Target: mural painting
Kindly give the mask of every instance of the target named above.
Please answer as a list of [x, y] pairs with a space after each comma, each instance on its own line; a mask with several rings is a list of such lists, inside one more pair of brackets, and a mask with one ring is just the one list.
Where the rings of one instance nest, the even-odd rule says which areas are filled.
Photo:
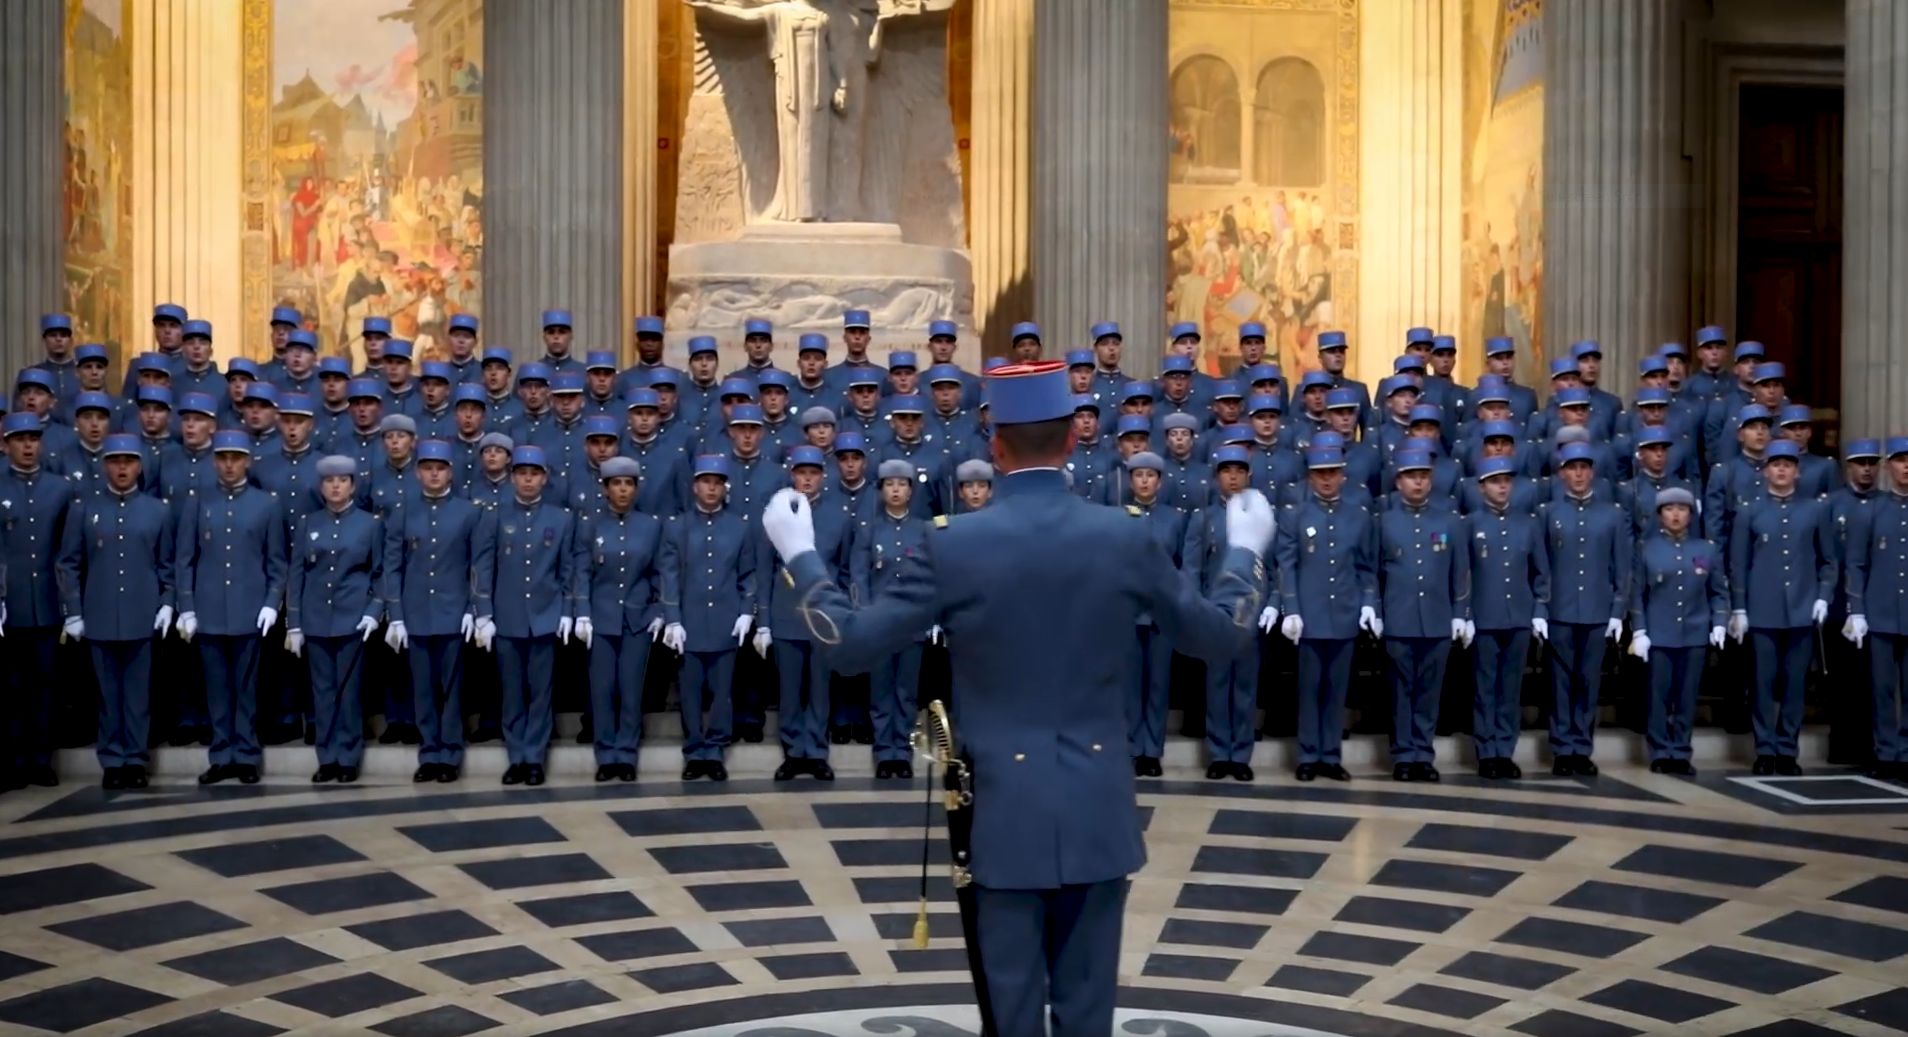
[[320, 337], [322, 355], [346, 356], [362, 365], [361, 321], [368, 316], [389, 316], [395, 337], [413, 340], [419, 360], [444, 356], [446, 321], [456, 313], [480, 314], [483, 240], [482, 119], [482, 0], [276, 0], [272, 10], [271, 203], [271, 304], [296, 306]]
[[1546, 386], [1546, 347], [1542, 333], [1543, 279], [1543, 0], [1466, 0], [1464, 7], [1464, 157], [1462, 262], [1464, 274], [1462, 342], [1480, 344], [1487, 337], [1511, 335], [1518, 344], [1516, 380], [1529, 386]]
[[128, 303], [126, 297], [132, 249], [130, 216], [132, 131], [131, 58], [123, 0], [65, 0], [64, 174], [62, 192], [66, 295], [63, 307], [74, 317], [78, 342], [105, 344], [117, 362], [127, 338]]
[[1196, 322], [1202, 327], [1201, 369], [1217, 375], [1238, 367], [1238, 326], [1250, 320], [1266, 324], [1270, 351], [1290, 377], [1317, 367], [1315, 337], [1327, 328], [1353, 331], [1357, 192], [1357, 13], [1354, 4], [1335, 0], [1265, 3], [1242, 0], [1174, 0], [1170, 22], [1168, 224], [1168, 320]]

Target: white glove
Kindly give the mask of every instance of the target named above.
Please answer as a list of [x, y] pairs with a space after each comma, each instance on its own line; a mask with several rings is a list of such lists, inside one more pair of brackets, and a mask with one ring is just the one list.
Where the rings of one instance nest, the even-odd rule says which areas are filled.
[[927, 636], [929, 643], [938, 644], [944, 643], [944, 630], [937, 624], [930, 627]]
[[663, 645], [673, 651], [679, 652], [683, 651], [686, 640], [686, 631], [683, 625], [679, 623], [670, 623], [665, 627], [661, 638]]
[[660, 640], [664, 629], [664, 619], [660, 616], [653, 619], [649, 624], [647, 629], [651, 636], [653, 641]]
[[1647, 660], [1649, 656], [1651, 641], [1644, 631], [1636, 631], [1632, 636], [1629, 648], [1629, 653], [1637, 658]]
[[173, 623], [174, 617], [174, 609], [170, 606], [161, 606], [156, 614], [153, 628], [162, 640], [169, 631]]
[[464, 641], [468, 642], [474, 639], [476, 625], [474, 615], [467, 613], [462, 616], [460, 623], [460, 632]]
[[475, 632], [477, 646], [486, 651], [492, 650], [496, 631], [494, 620], [487, 617], [478, 621]]
[[402, 651], [408, 644], [408, 634], [405, 625], [402, 621], [391, 621], [387, 625], [383, 641], [394, 651]]
[[175, 628], [184, 642], [190, 643], [198, 628], [196, 613], [188, 610], [180, 615], [175, 624]]
[[1451, 641], [1463, 643], [1465, 636], [1466, 621], [1460, 618], [1454, 618], [1451, 622]]
[[305, 643], [305, 639], [302, 630], [294, 628], [287, 631], [284, 641], [284, 648], [295, 657], [300, 657]]
[[1709, 635], [1709, 644], [1720, 650], [1724, 647], [1727, 636], [1727, 632], [1723, 626], [1719, 625], [1711, 628]]
[[361, 643], [368, 643], [378, 626], [378, 621], [375, 617], [367, 615], [361, 618], [355, 629], [361, 636]]
[[756, 628], [752, 641], [753, 646], [757, 654], [764, 658], [768, 658], [772, 642], [770, 627], [762, 626]]
[[573, 620], [569, 617], [561, 617], [557, 627], [557, 635], [561, 643], [567, 644], [573, 629]]
[[1849, 616], [1842, 628], [1842, 636], [1857, 647], [1861, 647], [1869, 631], [1868, 625], [1864, 615], [1856, 614]]
[[752, 621], [751, 616], [743, 615], [737, 618], [730, 634], [736, 639], [738, 648], [743, 645], [748, 635]]
[[1382, 638], [1383, 622], [1377, 615], [1374, 608], [1369, 606], [1363, 606], [1360, 611], [1358, 622], [1359, 628], [1368, 632], [1375, 638]]
[[1304, 625], [1300, 615], [1293, 613], [1285, 616], [1281, 624], [1281, 633], [1289, 640], [1296, 644], [1302, 639]]
[[1275, 605], [1266, 605], [1262, 610], [1258, 618], [1259, 628], [1266, 633], [1270, 633], [1278, 626], [1279, 610]]
[[1743, 641], [1748, 629], [1748, 619], [1746, 610], [1736, 610], [1731, 613], [1727, 626], [1728, 635], [1739, 644]]
[[83, 618], [79, 616], [71, 616], [64, 621], [60, 636], [62, 642], [70, 640], [78, 641], [84, 638], [85, 626]]
[[1607, 621], [1606, 632], [1606, 638], [1610, 640], [1620, 640], [1623, 628], [1623, 622], [1619, 619], [1611, 619]]
[[587, 617], [578, 617], [573, 624], [573, 632], [586, 648], [590, 648], [593, 640], [593, 622]]
[[1540, 618], [1533, 618], [1532, 623], [1532, 633], [1537, 639], [1547, 641], [1549, 632], [1547, 620]]
[[1226, 508], [1227, 541], [1230, 546], [1243, 548], [1262, 558], [1273, 536], [1275, 519], [1271, 506], [1262, 493], [1255, 489], [1249, 488], [1229, 498]]
[[1811, 618], [1814, 623], [1819, 626], [1823, 624], [1827, 617], [1828, 611], [1828, 602], [1818, 598], [1811, 607]]
[[257, 617], [256, 624], [258, 631], [262, 635], [268, 632], [276, 623], [278, 616], [277, 610], [269, 606], [262, 607]]
[[779, 556], [786, 563], [799, 555], [816, 549], [813, 519], [809, 501], [806, 495], [790, 487], [776, 492], [771, 498], [763, 517], [763, 528]]
[[0, 601], [0, 636], [4, 636], [4, 625], [6, 618], [6, 609], [4, 601]]

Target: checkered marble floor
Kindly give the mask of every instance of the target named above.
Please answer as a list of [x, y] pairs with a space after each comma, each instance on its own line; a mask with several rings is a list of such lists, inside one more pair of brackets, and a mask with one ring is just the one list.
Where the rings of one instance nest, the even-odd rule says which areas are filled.
[[[941, 840], [934, 840], [930, 948], [914, 950], [923, 787], [847, 777], [835, 783], [556, 783], [539, 789], [395, 784], [316, 788], [293, 782], [206, 789], [183, 783], [117, 793], [72, 786], [0, 796], [0, 1033], [245, 1037], [278, 1033], [424, 1035], [498, 1034], [959, 1037], [977, 1032]], [[1189, 772], [1141, 785], [1151, 862], [1132, 887], [1123, 953], [1121, 1033], [1203, 1037], [1448, 1034], [1614, 1037], [1629, 1034], [1875, 1035], [1908, 1033], [1908, 788], [1819, 771], [1811, 781], [1754, 780], [1708, 767], [1697, 782], [1618, 767], [1595, 779], [1539, 779], [1489, 789], [1460, 774], [1437, 786], [1399, 786], [1372, 772], [1345, 786], [1264, 775], [1257, 785], [1203, 782]]]

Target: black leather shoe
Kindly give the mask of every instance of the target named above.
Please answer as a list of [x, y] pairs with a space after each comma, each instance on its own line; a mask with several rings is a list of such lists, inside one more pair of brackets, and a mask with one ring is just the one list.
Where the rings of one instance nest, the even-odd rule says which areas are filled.
[[872, 723], [855, 724], [852, 729], [852, 737], [855, 744], [868, 745], [873, 745], [873, 734]]
[[1295, 779], [1302, 782], [1313, 782], [1317, 776], [1317, 765], [1310, 763], [1302, 763], [1296, 766]]
[[594, 740], [594, 729], [593, 718], [587, 714], [583, 716], [581, 728], [575, 738], [575, 744], [582, 745], [592, 744]]
[[1692, 763], [1688, 760], [1679, 759], [1671, 761], [1671, 768], [1670, 773], [1681, 776], [1694, 777], [1697, 772]]
[[1414, 780], [1424, 782], [1435, 783], [1441, 781], [1441, 774], [1431, 762], [1421, 762], [1413, 765], [1414, 775]]
[[185, 747], [196, 743], [198, 739], [197, 729], [186, 725], [182, 725], [174, 729], [168, 740], [167, 744], [173, 747]]
[[847, 728], [842, 726], [830, 726], [829, 731], [829, 742], [834, 745], [847, 745], [850, 740], [850, 734]]
[[900, 779], [911, 780], [913, 776], [912, 762], [905, 760], [895, 762], [895, 776]]
[[1160, 758], [1154, 757], [1149, 757], [1149, 777], [1163, 777], [1163, 764]]
[[377, 740], [379, 745], [391, 745], [398, 744], [400, 739], [399, 725], [387, 723]]
[[502, 784], [509, 786], [522, 784], [525, 777], [523, 765], [514, 764], [508, 766], [502, 777]]
[[427, 763], [419, 766], [414, 772], [412, 780], [416, 783], [424, 783], [433, 781], [437, 779], [438, 764]]
[[893, 765], [891, 761], [878, 761], [875, 770], [875, 777], [878, 779], [887, 779], [893, 777]]
[[338, 767], [334, 764], [322, 764], [311, 778], [311, 783], [329, 783], [338, 779]]
[[818, 781], [835, 781], [835, 774], [828, 762], [824, 760], [812, 761], [810, 772]]
[[118, 790], [124, 788], [124, 780], [122, 768], [116, 767], [109, 767], [104, 770], [102, 777], [102, 788], [108, 790]]
[[304, 723], [303, 734], [303, 743], [309, 746], [315, 744], [316, 738], [316, 731], [315, 722], [309, 721]]
[[780, 782], [791, 781], [804, 769], [797, 765], [802, 762], [794, 759], [788, 759], [776, 769], [773, 775], [773, 780]]
[[1573, 758], [1569, 756], [1559, 756], [1554, 759], [1552, 770], [1553, 776], [1562, 777], [1570, 777], [1574, 772], [1574, 765]]
[[39, 787], [57, 787], [59, 783], [57, 774], [52, 767], [46, 764], [38, 764], [26, 768], [24, 777], [28, 784]]
[[338, 782], [345, 784], [351, 784], [357, 782], [360, 773], [359, 768], [341, 765], [338, 769]]
[[1673, 761], [1666, 759], [1653, 759], [1648, 766], [1651, 773], [1660, 774], [1671, 773], [1671, 765]]
[[1752, 769], [1752, 774], [1759, 776], [1766, 776], [1775, 774], [1775, 758], [1770, 756], [1759, 756], [1755, 759]]
[[138, 765], [130, 765], [122, 769], [122, 778], [125, 789], [143, 789], [148, 787], [148, 774], [145, 767]]
[[436, 770], [435, 781], [439, 783], [451, 783], [457, 781], [460, 773], [458, 767], [454, 765], [440, 764]]
[[621, 764], [619, 767], [618, 780], [624, 782], [632, 782], [636, 780], [637, 776], [637, 766], [634, 764]]
[[1231, 768], [1229, 763], [1221, 762], [1213, 762], [1206, 768], [1205, 777], [1210, 780], [1223, 780], [1229, 776]]
[[737, 735], [741, 741], [752, 744], [758, 744], [762, 742], [764, 737], [764, 729], [762, 724], [748, 724], [737, 726]]
[[605, 764], [598, 767], [595, 772], [594, 777], [595, 782], [602, 783], [610, 781], [616, 778], [617, 774], [617, 769], [615, 765], [609, 765]]
[[1778, 756], [1775, 765], [1776, 775], [1793, 777], [1802, 775], [1803, 771], [1794, 757]]
[[1244, 782], [1251, 782], [1254, 777], [1252, 769], [1248, 764], [1238, 763], [1234, 763], [1231, 768], [1233, 780]]
[[681, 779], [685, 781], [695, 780], [703, 775], [704, 771], [703, 762], [696, 760], [685, 761], [685, 765], [681, 773]]
[[1316, 767], [1319, 776], [1346, 783], [1351, 777], [1348, 771], [1341, 764], [1321, 764]]
[[407, 723], [399, 725], [399, 739], [402, 744], [415, 746], [421, 744], [421, 735], [414, 724]]
[[1573, 770], [1576, 775], [1589, 777], [1598, 776], [1599, 768], [1589, 756], [1575, 756], [1573, 760]]
[[713, 781], [726, 781], [728, 777], [725, 765], [720, 761], [710, 761], [706, 772], [709, 778]]
[[1480, 758], [1477, 765], [1477, 773], [1480, 778], [1488, 780], [1496, 780], [1501, 774], [1501, 762], [1499, 758]]
[[234, 776], [229, 765], [221, 764], [213, 764], [198, 776], [197, 781], [199, 785], [210, 785], [218, 783]]
[[1145, 757], [1134, 757], [1132, 761], [1133, 771], [1136, 778], [1147, 776], [1147, 769]]
[[546, 778], [543, 766], [534, 764], [527, 765], [524, 779], [526, 784], [530, 786], [542, 786], [545, 782]]
[[1417, 779], [1413, 765], [1406, 763], [1399, 763], [1394, 766], [1392, 777], [1395, 782], [1410, 782]]
[[209, 725], [195, 728], [197, 744], [203, 747], [210, 747], [212, 740], [212, 731]]
[[238, 779], [242, 784], [250, 785], [257, 784], [261, 778], [259, 766], [251, 764], [235, 764], [234, 768]]

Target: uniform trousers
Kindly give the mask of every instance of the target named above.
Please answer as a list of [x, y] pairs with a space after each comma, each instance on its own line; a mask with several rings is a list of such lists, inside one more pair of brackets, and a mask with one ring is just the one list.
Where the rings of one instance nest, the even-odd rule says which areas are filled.
[[1150, 624], [1136, 626], [1138, 646], [1137, 665], [1128, 677], [1127, 714], [1130, 750], [1133, 756], [1157, 759], [1162, 756], [1168, 707], [1173, 650], [1169, 640], [1159, 628]]
[[543, 765], [551, 735], [553, 722], [552, 699], [557, 638], [553, 634], [524, 637], [497, 637], [494, 642], [501, 682], [501, 725], [509, 765]]
[[[1878, 742], [1873, 728], [1878, 695], [1865, 695], [1848, 688], [1849, 682], [1825, 682], [1830, 728], [1827, 759], [1830, 764], [1864, 766], [1873, 759]], [[1867, 645], [1859, 648], [1839, 634], [1849, 615], [1844, 594], [1839, 589], [1824, 627], [1825, 675], [1846, 676], [1858, 683], [1863, 676], [1871, 673], [1872, 663]]]
[[831, 690], [832, 711], [831, 726], [844, 729], [871, 723], [870, 716], [870, 676], [866, 674], [837, 674], [834, 679], [834, 685]]
[[976, 927], [984, 978], [997, 1033], [1005, 1037], [1046, 1034], [1056, 1037], [1105, 1037], [1112, 1032], [1124, 905], [1131, 882], [1121, 879], [1042, 890], [999, 890], [975, 885]]
[[176, 728], [205, 728], [209, 726], [201, 656], [196, 647], [176, 637], [169, 636], [159, 640], [155, 647], [156, 669], [168, 678], [155, 690], [153, 698], [154, 723], [160, 732], [169, 732]]
[[755, 653], [752, 647], [746, 650], [738, 649], [731, 680], [732, 715], [735, 727], [765, 727], [767, 703], [770, 697], [768, 686], [777, 673], [777, 668], [773, 662]]
[[1649, 699], [1645, 724], [1646, 743], [1650, 760], [1690, 760], [1693, 722], [1705, 668], [1707, 648], [1699, 647], [1652, 647], [1648, 664], [1649, 682]]
[[363, 677], [362, 666], [369, 647], [358, 632], [338, 637], [307, 637], [304, 649], [308, 661], [316, 732], [314, 745], [318, 763], [357, 769], [361, 764], [364, 746], [361, 692]]
[[828, 756], [827, 726], [830, 713], [830, 672], [825, 659], [825, 646], [812, 640], [793, 640], [776, 638], [773, 643], [772, 653], [779, 684], [778, 731], [786, 757], [790, 759], [826, 760]]
[[150, 723], [150, 686], [153, 640], [149, 637], [130, 641], [89, 640], [88, 644], [100, 692], [96, 755], [103, 769], [134, 765], [145, 767], [149, 761], [148, 742]]
[[1554, 756], [1588, 756], [1592, 753], [1603, 664], [1607, 647], [1607, 624], [1577, 624], [1554, 621], [1549, 624], [1553, 698], [1550, 722], [1550, 743]]
[[310, 670], [306, 663], [291, 655], [284, 645], [287, 631], [286, 620], [282, 619], [261, 638], [258, 683], [260, 699], [258, 714], [266, 723], [295, 727], [301, 731], [305, 720], [314, 715], [310, 684]]
[[1908, 762], [1908, 701], [1904, 701], [1903, 671], [1908, 665], [1908, 635], [1871, 634], [1868, 646], [1873, 707], [1873, 749], [1875, 762]]
[[1345, 712], [1357, 639], [1323, 639], [1302, 637], [1298, 645], [1298, 728], [1297, 733], [1298, 763], [1340, 765]]
[[51, 758], [51, 690], [54, 678], [54, 659], [60, 627], [14, 627], [5, 631], [4, 639], [8, 662], [7, 685], [7, 734], [10, 751], [6, 762], [15, 767], [46, 766]]
[[733, 724], [732, 684], [738, 649], [728, 649], [710, 652], [683, 650], [679, 675], [680, 705], [684, 735], [683, 755], [686, 760], [722, 761], [724, 749], [731, 743]]
[[380, 633], [366, 644], [367, 655], [364, 661], [366, 687], [376, 702], [380, 703], [386, 726], [415, 724], [413, 700], [414, 686], [408, 671], [408, 658], [384, 643]]
[[641, 701], [653, 639], [647, 631], [640, 630], [618, 635], [594, 634], [588, 649], [588, 671], [595, 760], [599, 767], [615, 764], [636, 764], [642, 732]]
[[1478, 630], [1474, 643], [1475, 692], [1473, 711], [1473, 737], [1477, 759], [1511, 759], [1515, 754], [1521, 722], [1521, 698], [1525, 665], [1532, 633], [1527, 627], [1499, 630]]
[[1748, 634], [1754, 661], [1752, 712], [1751, 719], [1756, 755], [1795, 758], [1798, 754], [1797, 744], [1804, 713], [1805, 679], [1814, 648], [1815, 627], [1810, 626], [1788, 629], [1751, 629]]
[[258, 669], [261, 639], [257, 634], [233, 635], [214, 635], [201, 633], [196, 638], [206, 684], [206, 696], [212, 731], [212, 739], [207, 761], [214, 766], [236, 764], [258, 765], [261, 757], [256, 727]]
[[892, 656], [877, 663], [870, 676], [870, 717], [874, 730], [873, 757], [878, 762], [904, 762], [913, 759], [911, 736], [917, 720], [919, 680], [924, 649], [923, 643], [913, 642]]
[[1206, 667], [1205, 740], [1209, 762], [1249, 764], [1256, 741], [1259, 666], [1262, 653], [1260, 633], [1254, 629], [1245, 649], [1226, 663], [1208, 662]]
[[419, 763], [460, 767], [465, 749], [462, 691], [464, 675], [464, 642], [459, 634], [410, 636], [408, 650], [414, 716], [420, 733]]
[[1431, 763], [1435, 758], [1434, 742], [1445, 674], [1453, 642], [1447, 637], [1421, 638], [1388, 637], [1382, 642], [1391, 661], [1393, 693], [1393, 718], [1390, 754], [1394, 763]]

